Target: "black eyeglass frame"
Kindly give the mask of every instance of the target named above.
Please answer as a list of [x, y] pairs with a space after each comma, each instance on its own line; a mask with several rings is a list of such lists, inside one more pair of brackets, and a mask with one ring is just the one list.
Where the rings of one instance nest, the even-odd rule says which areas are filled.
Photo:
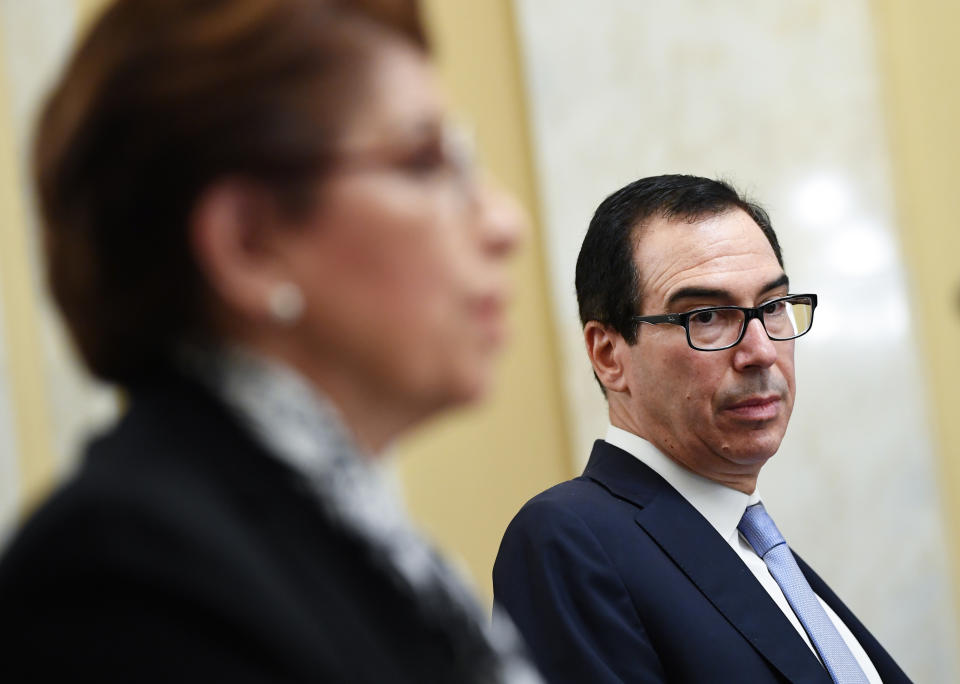
[[[752, 319], [758, 319], [769, 339], [776, 341], [786, 341], [797, 338], [809, 332], [812, 327], [817, 301], [817, 294], [790, 294], [769, 300], [757, 307], [724, 306], [708, 307], [701, 308], [682, 313], [671, 313], [658, 315], [638, 316], [630, 317], [634, 323], [665, 324], [672, 324], [682, 326], [685, 330], [688, 345], [695, 350], [708, 352], [725, 350], [736, 346], [741, 342]], [[707, 349], [695, 346], [690, 338], [689, 321], [690, 317], [707, 311], [736, 310], [743, 312], [744, 318], [740, 333], [736, 340], [730, 344], [723, 347]], [[806, 299], [810, 301], [811, 306], [809, 327], [803, 332], [789, 337], [774, 337], [767, 329], [763, 318], [762, 309], [776, 302], [793, 300]]]

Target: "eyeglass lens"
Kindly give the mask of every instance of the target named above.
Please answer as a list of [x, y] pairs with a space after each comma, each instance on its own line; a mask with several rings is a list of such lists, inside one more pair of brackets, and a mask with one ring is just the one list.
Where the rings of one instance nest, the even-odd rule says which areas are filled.
[[[746, 315], [743, 310], [731, 308], [717, 308], [694, 313], [688, 319], [688, 331], [690, 342], [695, 347], [708, 350], [724, 348], [735, 344], [739, 338], [743, 329]], [[785, 340], [797, 337], [807, 332], [812, 324], [813, 305], [811, 299], [804, 297], [799, 297], [788, 300], [777, 300], [761, 307], [762, 322], [769, 337], [775, 340]]]

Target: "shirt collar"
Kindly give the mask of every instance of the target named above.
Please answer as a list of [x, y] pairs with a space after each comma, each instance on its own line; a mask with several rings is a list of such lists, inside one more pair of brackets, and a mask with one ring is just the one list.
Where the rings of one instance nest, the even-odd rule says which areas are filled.
[[728, 542], [736, 538], [738, 525], [747, 506], [752, 505], [761, 501], [758, 489], [749, 495], [703, 477], [694, 473], [664, 454], [648, 441], [623, 429], [609, 425], [605, 438], [606, 442], [629, 453], [652, 469], [665, 480], [687, 500], [717, 531]]

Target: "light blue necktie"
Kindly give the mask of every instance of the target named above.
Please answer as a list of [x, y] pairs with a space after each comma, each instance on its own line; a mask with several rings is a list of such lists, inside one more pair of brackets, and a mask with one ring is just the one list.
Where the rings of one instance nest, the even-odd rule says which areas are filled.
[[799, 619], [834, 682], [845, 684], [861, 683], [867, 684], [868, 680], [833, 623], [829, 618], [801, 571], [780, 532], [762, 504], [758, 503], [747, 508], [738, 526], [739, 530], [768, 567], [769, 571], [780, 587], [794, 612]]

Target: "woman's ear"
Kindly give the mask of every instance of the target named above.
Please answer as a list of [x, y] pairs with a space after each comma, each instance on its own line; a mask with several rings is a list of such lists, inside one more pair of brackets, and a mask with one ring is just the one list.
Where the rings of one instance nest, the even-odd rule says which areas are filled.
[[248, 320], [262, 321], [271, 318], [270, 300], [279, 285], [290, 283], [281, 261], [272, 246], [272, 233], [279, 228], [279, 217], [274, 201], [267, 191], [249, 182], [227, 179], [210, 186], [200, 197], [195, 206], [189, 226], [191, 247], [198, 266], [214, 296], [222, 306]]
[[620, 334], [596, 321], [588, 321], [583, 330], [586, 350], [597, 378], [608, 391], [621, 392], [626, 389], [626, 381], [623, 364], [618, 351], [627, 344]]

